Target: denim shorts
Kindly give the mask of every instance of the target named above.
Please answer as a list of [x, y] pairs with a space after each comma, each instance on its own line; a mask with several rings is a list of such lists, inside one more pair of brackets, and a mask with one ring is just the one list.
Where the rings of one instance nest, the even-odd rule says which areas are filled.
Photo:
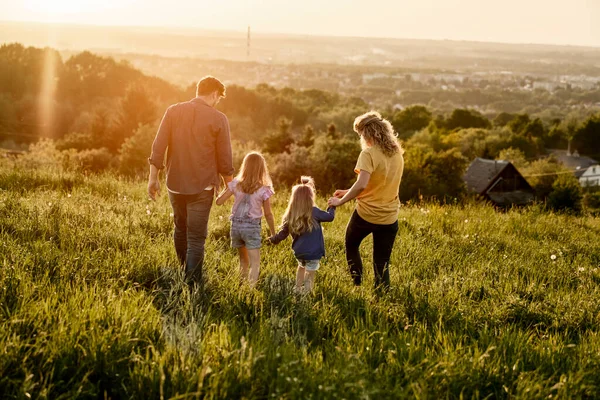
[[303, 260], [297, 259], [299, 266], [303, 267], [308, 271], [316, 271], [319, 269], [320, 265], [320, 260]]
[[240, 219], [236, 218], [232, 219], [230, 235], [231, 239], [231, 246], [234, 248], [240, 248], [245, 247], [248, 249], [259, 249], [261, 246], [261, 220], [259, 219], [254, 220], [250, 219]]

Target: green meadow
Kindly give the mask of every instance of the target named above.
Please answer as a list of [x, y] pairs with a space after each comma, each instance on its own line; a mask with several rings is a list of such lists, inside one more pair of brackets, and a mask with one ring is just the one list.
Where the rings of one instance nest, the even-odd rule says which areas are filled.
[[[88, 175], [56, 169], [30, 169], [4, 159], [0, 164], [0, 397], [4, 399], [64, 399], [77, 398], [148, 399], [244, 399], [531, 398], [600, 398], [600, 217], [549, 213], [539, 206], [502, 212], [483, 204], [442, 205], [426, 203], [404, 205], [400, 212], [400, 228], [392, 258], [390, 292], [381, 294], [374, 292], [369, 239], [363, 246], [367, 278], [363, 287], [352, 287], [344, 256], [344, 229], [353, 208], [349, 204], [339, 209], [334, 223], [324, 224], [327, 251], [312, 295], [299, 296], [294, 293], [295, 264], [290, 241], [262, 248], [261, 278], [255, 290], [239, 281], [237, 254], [228, 246], [230, 205], [213, 206], [204, 272], [207, 282], [204, 290], [190, 292], [182, 279], [171, 240], [172, 226], [171, 208], [164, 190], [158, 202], [148, 201], [144, 181], [126, 180], [110, 175]], [[275, 218], [281, 218], [289, 194], [282, 188], [274, 197]], [[318, 205], [324, 209], [327, 193], [320, 193]]]

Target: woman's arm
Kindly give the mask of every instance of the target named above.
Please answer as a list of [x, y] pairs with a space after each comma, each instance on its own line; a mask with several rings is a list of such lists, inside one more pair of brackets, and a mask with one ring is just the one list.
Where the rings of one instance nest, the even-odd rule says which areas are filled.
[[274, 217], [272, 212], [270, 203], [270, 199], [267, 199], [263, 201], [263, 205], [264, 215], [269, 227], [269, 236], [271, 236], [275, 235], [275, 228]]
[[357, 197], [367, 186], [369, 182], [371, 174], [368, 171], [360, 170], [357, 180], [354, 184], [341, 198], [333, 197], [328, 200], [328, 206], [335, 207], [340, 206], [349, 201]]
[[216, 200], [216, 204], [219, 205], [221, 205], [225, 203], [233, 194], [233, 192], [228, 188], [226, 188], [220, 193]]

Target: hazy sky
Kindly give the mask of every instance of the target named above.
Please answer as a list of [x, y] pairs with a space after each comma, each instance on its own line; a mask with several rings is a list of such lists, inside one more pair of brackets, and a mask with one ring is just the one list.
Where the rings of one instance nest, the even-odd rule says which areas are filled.
[[574, 44], [600, 46], [600, 0], [335, 0], [96, 0], [0, 0], [0, 20], [44, 21], [104, 25], [141, 25], [234, 30], [243, 31], [249, 24], [255, 32], [271, 32], [328, 35], [469, 40], [526, 43]]

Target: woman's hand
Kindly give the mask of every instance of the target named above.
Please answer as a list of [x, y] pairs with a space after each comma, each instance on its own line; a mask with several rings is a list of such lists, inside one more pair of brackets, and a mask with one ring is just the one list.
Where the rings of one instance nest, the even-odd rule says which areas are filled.
[[331, 197], [328, 201], [328, 206], [331, 207], [337, 207], [342, 205], [343, 204], [341, 198], [335, 197]]
[[341, 198], [350, 190], [348, 189], [346, 190], [336, 190], [333, 195], [336, 198]]

